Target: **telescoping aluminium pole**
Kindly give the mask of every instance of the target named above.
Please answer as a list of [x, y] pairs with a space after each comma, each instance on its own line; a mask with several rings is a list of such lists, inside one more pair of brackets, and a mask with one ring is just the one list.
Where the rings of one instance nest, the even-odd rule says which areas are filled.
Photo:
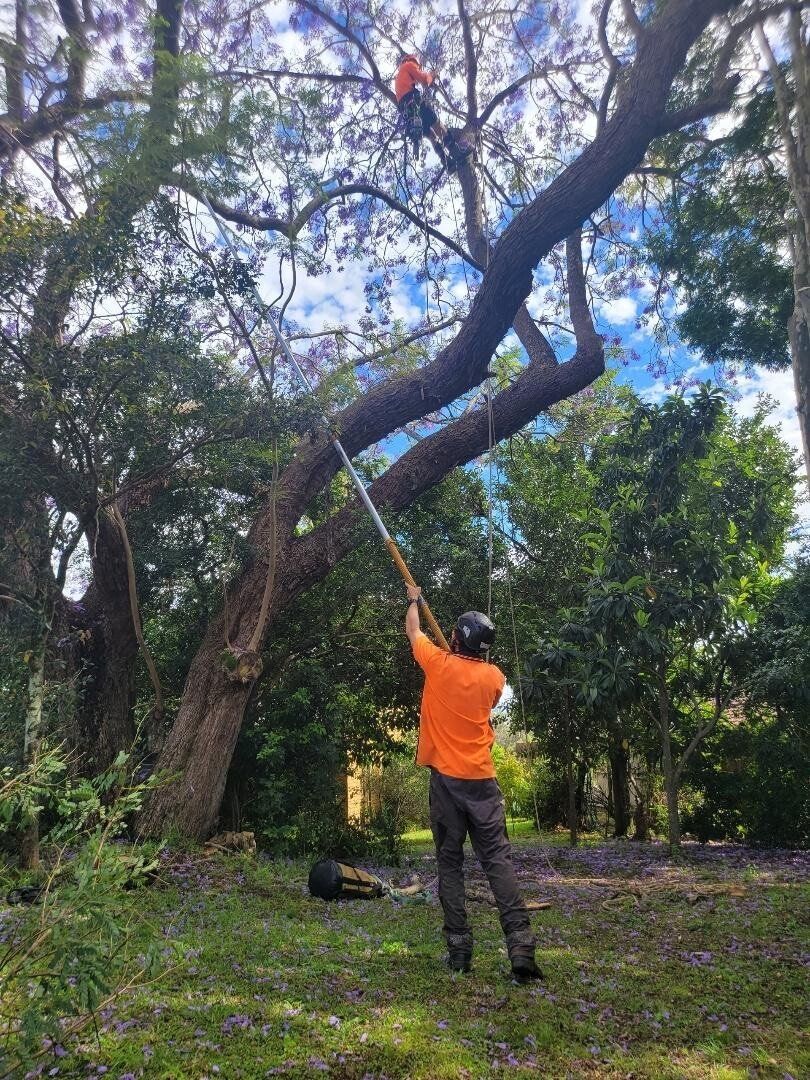
[[[370, 497], [361, 479], [356, 472], [340, 441], [334, 433], [328, 416], [321, 409], [320, 417], [334, 448], [353, 483], [361, 500], [372, 519], [382, 539], [401, 575], [408, 585], [416, 584], [394, 540], [389, 533]], [[303, 388], [317, 402], [313, 388], [277, 326], [273, 316], [254, 285], [252, 288], [258, 311], [268, 323], [278, 344], [291, 366]], [[221, 237], [234, 259], [238, 260], [238, 255], [231, 239], [204, 193], [200, 192], [200, 196], [214, 222]], [[448, 642], [427, 603], [423, 600], [421, 607], [427, 622], [436, 640], [445, 651], [450, 651]]]

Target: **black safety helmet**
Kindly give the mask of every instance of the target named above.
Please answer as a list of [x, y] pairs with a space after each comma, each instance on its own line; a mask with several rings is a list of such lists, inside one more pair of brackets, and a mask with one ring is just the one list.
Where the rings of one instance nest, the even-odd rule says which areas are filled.
[[494, 642], [495, 638], [495, 627], [491, 620], [483, 612], [473, 611], [468, 611], [459, 616], [455, 628], [459, 645], [466, 651], [474, 655], [486, 654]]

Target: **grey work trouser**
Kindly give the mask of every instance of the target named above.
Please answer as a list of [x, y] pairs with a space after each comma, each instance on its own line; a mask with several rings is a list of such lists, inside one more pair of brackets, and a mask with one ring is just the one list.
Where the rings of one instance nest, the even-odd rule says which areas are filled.
[[439, 895], [444, 914], [443, 932], [450, 949], [472, 952], [473, 937], [467, 921], [463, 865], [463, 844], [468, 833], [477, 856], [486, 874], [497, 904], [501, 925], [510, 947], [520, 945], [534, 953], [534, 938], [531, 932], [529, 916], [519, 890], [511, 858], [511, 849], [506, 830], [505, 807], [503, 796], [495, 779], [468, 780], [449, 777], [432, 769], [430, 783], [430, 808], [431, 826], [436, 848], [439, 879]]

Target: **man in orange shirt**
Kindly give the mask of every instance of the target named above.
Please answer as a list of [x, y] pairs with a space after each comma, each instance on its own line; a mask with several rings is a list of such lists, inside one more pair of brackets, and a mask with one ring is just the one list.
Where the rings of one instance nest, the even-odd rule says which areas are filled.
[[430, 811], [439, 875], [439, 895], [444, 914], [443, 932], [448, 946], [448, 964], [454, 971], [470, 971], [473, 941], [466, 914], [463, 863], [463, 847], [467, 834], [487, 876], [497, 904], [513, 974], [520, 983], [543, 977], [535, 962], [535, 939], [512, 865], [503, 798], [496, 779], [490, 750], [495, 741], [490, 712], [499, 700], [506, 681], [501, 670], [485, 661], [496, 631], [488, 617], [474, 610], [460, 616], [450, 638], [450, 654], [432, 644], [421, 631], [419, 613], [421, 589], [409, 585], [405, 628], [415, 659], [426, 675], [421, 708], [417, 762], [430, 768]]
[[394, 88], [399, 111], [407, 117], [411, 110], [418, 111], [424, 133], [429, 136], [438, 156], [449, 173], [454, 172], [458, 166], [471, 152], [471, 148], [462, 143], [458, 142], [454, 132], [450, 132], [441, 124], [435, 111], [423, 99], [418, 86], [431, 87], [436, 80], [436, 74], [423, 70], [416, 56], [412, 54], [405, 54], [401, 61], [395, 77]]

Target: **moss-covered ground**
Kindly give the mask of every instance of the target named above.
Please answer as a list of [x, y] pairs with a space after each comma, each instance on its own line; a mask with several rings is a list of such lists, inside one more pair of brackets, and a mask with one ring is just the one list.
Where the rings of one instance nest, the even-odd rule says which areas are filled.
[[[307, 896], [307, 863], [243, 858], [204, 859], [201, 853], [167, 853], [159, 880], [134, 898], [155, 933], [166, 939], [166, 969], [157, 981], [126, 994], [70, 1043], [42, 1060], [41, 1075], [91, 1078], [234, 1078], [331, 1076], [369, 1080], [430, 1080], [511, 1076], [728, 1080], [810, 1078], [810, 938], [810, 857], [806, 854], [687, 844], [680, 860], [672, 862], [661, 845], [594, 841], [571, 851], [557, 838], [521, 835], [517, 830], [514, 861], [527, 898], [550, 901], [551, 907], [532, 915], [545, 982], [522, 987], [511, 982], [495, 909], [480, 898], [469, 905], [476, 942], [474, 969], [468, 976], [452, 975], [444, 966], [439, 903], [397, 905], [388, 899], [326, 903]], [[429, 884], [435, 868], [426, 837], [410, 836], [408, 863], [398, 871], [374, 867], [394, 881], [416, 873]], [[480, 897], [484, 881], [471, 853], [467, 865]]]

